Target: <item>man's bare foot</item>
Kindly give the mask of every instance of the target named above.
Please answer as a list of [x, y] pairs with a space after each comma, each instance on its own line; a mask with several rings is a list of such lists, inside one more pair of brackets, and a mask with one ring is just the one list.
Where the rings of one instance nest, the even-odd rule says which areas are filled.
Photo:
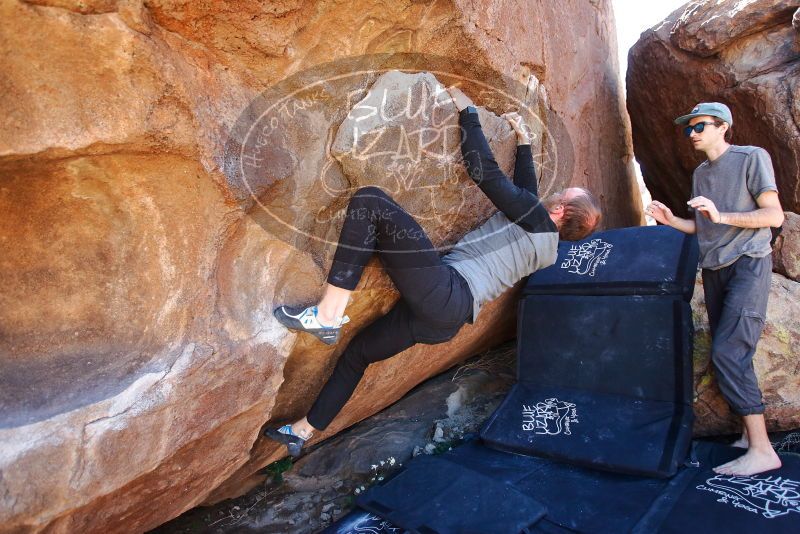
[[730, 445], [734, 447], [748, 449], [750, 444], [747, 434], [745, 430], [739, 438]]
[[728, 463], [716, 467], [712, 470], [718, 474], [744, 476], [749, 476], [780, 468], [782, 464], [780, 459], [772, 448], [766, 449], [758, 449], [750, 448], [745, 454]]

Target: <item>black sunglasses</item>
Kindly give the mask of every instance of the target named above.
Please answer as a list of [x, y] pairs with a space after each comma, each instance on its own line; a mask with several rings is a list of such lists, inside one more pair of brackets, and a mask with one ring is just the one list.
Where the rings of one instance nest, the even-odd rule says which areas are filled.
[[704, 130], [706, 125], [716, 125], [716, 122], [699, 122], [694, 125], [686, 126], [683, 131], [686, 137], [690, 137], [692, 132], [693, 131], [697, 133], [702, 133]]

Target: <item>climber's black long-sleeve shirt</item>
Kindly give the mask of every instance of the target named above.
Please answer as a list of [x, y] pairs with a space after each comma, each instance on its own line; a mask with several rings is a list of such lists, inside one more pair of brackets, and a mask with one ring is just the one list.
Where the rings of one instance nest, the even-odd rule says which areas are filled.
[[460, 273], [467, 282], [474, 298], [473, 322], [484, 303], [494, 299], [525, 276], [554, 263], [557, 257], [558, 229], [538, 197], [538, 188], [530, 145], [518, 146], [513, 184], [499, 168], [482, 131], [477, 115], [464, 111], [459, 115], [462, 132], [462, 152], [469, 175], [500, 211], [491, 217], [479, 227], [463, 237], [442, 260]]
[[499, 167], [483, 133], [477, 113], [469, 113], [465, 109], [459, 115], [462, 132], [461, 148], [468, 174], [471, 178], [493, 203], [502, 212], [510, 219], [528, 232], [549, 232], [556, 231], [556, 227], [539, 198], [537, 179], [530, 145], [521, 145], [517, 147], [513, 184]]

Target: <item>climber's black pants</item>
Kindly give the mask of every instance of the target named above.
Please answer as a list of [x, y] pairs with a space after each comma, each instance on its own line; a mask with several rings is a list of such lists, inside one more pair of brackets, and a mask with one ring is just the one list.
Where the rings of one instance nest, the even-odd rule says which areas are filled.
[[439, 254], [419, 224], [388, 195], [377, 187], [366, 187], [358, 190], [349, 203], [338, 246], [328, 278], [331, 285], [350, 290], [355, 288], [368, 261], [376, 253], [402, 297], [388, 314], [379, 318], [355, 336], [339, 359], [331, 377], [323, 388], [307, 416], [309, 422], [315, 429], [325, 429], [349, 399], [369, 364], [389, 358], [418, 343], [436, 344], [453, 338], [464, 323], [472, 318], [473, 298], [466, 281], [453, 269], [442, 263]]

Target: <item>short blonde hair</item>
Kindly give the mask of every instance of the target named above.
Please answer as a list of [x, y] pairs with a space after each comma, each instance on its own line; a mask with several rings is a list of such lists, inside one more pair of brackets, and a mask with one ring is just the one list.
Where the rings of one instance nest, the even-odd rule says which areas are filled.
[[572, 199], [563, 202], [564, 210], [559, 229], [559, 234], [561, 239], [572, 241], [577, 241], [586, 237], [595, 231], [599, 227], [602, 220], [602, 214], [597, 199], [588, 191], [583, 188], [584, 194], [574, 196]]

